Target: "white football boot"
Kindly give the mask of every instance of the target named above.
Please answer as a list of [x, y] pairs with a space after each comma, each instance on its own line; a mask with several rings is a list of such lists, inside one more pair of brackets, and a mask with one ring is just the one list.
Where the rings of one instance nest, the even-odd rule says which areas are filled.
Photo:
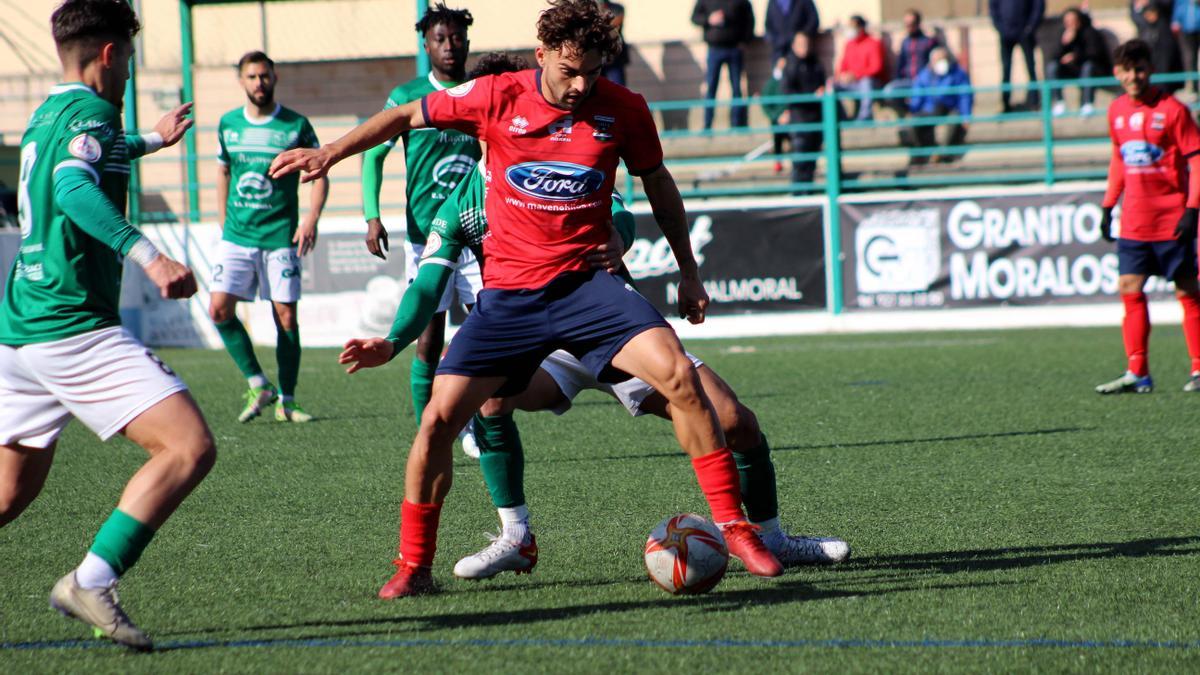
[[842, 563], [850, 557], [851, 549], [848, 543], [841, 539], [830, 537], [813, 537], [789, 534], [780, 531], [772, 536], [763, 536], [764, 542], [785, 568], [805, 565]]
[[530, 533], [528, 545], [508, 538], [487, 534], [492, 543], [480, 552], [460, 559], [454, 567], [453, 574], [458, 578], [474, 580], [488, 579], [504, 571], [512, 571], [518, 574], [529, 574], [537, 563], [538, 553], [536, 539]]

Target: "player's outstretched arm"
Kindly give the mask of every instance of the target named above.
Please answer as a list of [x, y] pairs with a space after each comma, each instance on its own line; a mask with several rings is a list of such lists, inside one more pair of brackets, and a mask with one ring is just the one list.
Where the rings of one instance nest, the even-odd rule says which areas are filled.
[[655, 171], [642, 176], [643, 186], [657, 223], [668, 242], [680, 269], [681, 281], [678, 293], [679, 315], [694, 324], [703, 322], [706, 309], [709, 303], [709, 297], [703, 286], [692, 247], [683, 201], [673, 178], [666, 166], [661, 164]]
[[163, 298], [187, 298], [196, 293], [197, 285], [190, 269], [160, 253], [155, 246], [130, 224], [94, 181], [90, 173], [80, 168], [63, 168], [56, 173], [54, 184], [54, 201], [69, 219], [90, 236], [120, 254], [128, 257], [141, 265], [150, 279], [159, 289]]
[[169, 147], [177, 143], [194, 123], [188, 116], [193, 108], [190, 102], [181, 105], [170, 111], [156, 124], [152, 132], [144, 135], [128, 134], [125, 137], [127, 149], [131, 160], [153, 153], [164, 147]]
[[298, 148], [282, 153], [275, 158], [269, 170], [271, 177], [276, 179], [295, 172], [302, 172], [301, 182], [308, 182], [325, 176], [331, 167], [347, 157], [357, 154], [382, 143], [401, 133], [426, 126], [421, 107], [421, 100], [379, 112], [331, 144], [312, 149]]
[[454, 267], [427, 261], [421, 266], [417, 277], [404, 293], [390, 332], [386, 338], [351, 339], [345, 343], [343, 352], [339, 355], [339, 364], [348, 365], [347, 372], [351, 374], [365, 368], [377, 367], [386, 364], [422, 333], [436, 312], [438, 303], [454, 272]]

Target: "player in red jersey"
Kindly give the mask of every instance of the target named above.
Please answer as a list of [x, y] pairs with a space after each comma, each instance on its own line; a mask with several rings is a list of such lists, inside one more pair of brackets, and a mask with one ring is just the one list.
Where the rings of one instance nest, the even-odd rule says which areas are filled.
[[1098, 394], [1149, 393], [1153, 388], [1147, 356], [1150, 327], [1147, 300], [1143, 289], [1150, 274], [1173, 280], [1183, 311], [1183, 330], [1192, 365], [1185, 391], [1200, 391], [1200, 285], [1197, 281], [1196, 233], [1200, 195], [1200, 133], [1185, 104], [1149, 82], [1152, 72], [1150, 47], [1143, 41], [1133, 40], [1121, 45], [1114, 53], [1114, 73], [1125, 92], [1109, 108], [1109, 129], [1113, 144], [1101, 231], [1106, 240], [1112, 241], [1112, 210], [1124, 192], [1118, 243], [1119, 292], [1125, 307], [1123, 331], [1129, 369], [1119, 378], [1095, 387]]
[[698, 481], [731, 551], [757, 576], [777, 576], [783, 569], [759, 539], [743, 513], [737, 471], [714, 412], [674, 331], [648, 302], [617, 277], [591, 269], [586, 256], [608, 241], [611, 197], [618, 162], [623, 159], [629, 172], [642, 178], [644, 190], [680, 268], [679, 310], [692, 323], [702, 322], [708, 302], [690, 244], [686, 216], [677, 187], [666, 166], [654, 123], [643, 97], [599, 77], [605, 61], [620, 45], [607, 15], [591, 0], [553, 0], [538, 20], [537, 70], [484, 77], [378, 114], [337, 141], [319, 150], [290, 152], [278, 156], [271, 170], [273, 177], [302, 170], [307, 181], [323, 176], [333, 164], [405, 131], [428, 126], [456, 129], [486, 142], [488, 236], [484, 241], [484, 289], [438, 370], [433, 393], [408, 459], [396, 574], [378, 593], [384, 599], [434, 591], [431, 572], [440, 510], [452, 480], [451, 445], [459, 430], [487, 399], [523, 391], [544, 357], [561, 348], [577, 356], [601, 382], [638, 376], [668, 398], [679, 443], [691, 458]]

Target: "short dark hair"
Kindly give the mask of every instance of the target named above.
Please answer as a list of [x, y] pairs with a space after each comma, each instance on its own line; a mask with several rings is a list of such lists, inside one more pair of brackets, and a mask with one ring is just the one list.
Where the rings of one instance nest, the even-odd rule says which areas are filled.
[[466, 79], [470, 80], [487, 75], [497, 75], [509, 72], [514, 72], [528, 69], [530, 67], [527, 61], [522, 57], [501, 52], [491, 52], [481, 57], [467, 75]]
[[246, 65], [257, 63], [266, 64], [273, 72], [275, 68], [275, 63], [266, 53], [259, 50], [254, 50], [244, 54], [239, 60], [237, 64], [237, 70], [240, 75]]
[[538, 39], [546, 49], [558, 51], [568, 44], [582, 52], [598, 50], [604, 61], [609, 62], [620, 50], [621, 44], [619, 36], [612, 24], [612, 12], [601, 10], [593, 0], [550, 0], [550, 7], [542, 12], [537, 23]]
[[918, 9], [914, 8], [909, 8], [906, 12], [906, 14], [913, 16], [915, 20], [918, 24], [922, 22], [923, 18], [922, 13]]
[[1152, 53], [1150, 45], [1141, 39], [1132, 39], [1118, 46], [1113, 54], [1113, 65], [1127, 69], [1131, 69], [1140, 63], [1150, 63], [1152, 59]]
[[466, 29], [473, 25], [474, 18], [468, 9], [449, 9], [444, 2], [438, 2], [428, 7], [422, 18], [416, 23], [415, 28], [421, 35], [425, 34], [437, 25], [456, 26]]
[[130, 42], [141, 29], [140, 23], [130, 4], [124, 0], [66, 0], [52, 13], [51, 26], [53, 38], [59, 51], [80, 46], [88, 46], [97, 49], [105, 42], [120, 41]]
[[856, 25], [860, 30], [867, 28], [867, 20], [863, 16], [859, 15], [852, 15], [849, 20], [851, 24]]

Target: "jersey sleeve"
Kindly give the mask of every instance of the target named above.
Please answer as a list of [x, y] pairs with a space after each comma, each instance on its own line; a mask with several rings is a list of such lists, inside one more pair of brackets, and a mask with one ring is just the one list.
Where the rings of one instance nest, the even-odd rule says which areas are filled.
[[421, 101], [423, 117], [427, 126], [442, 129], [454, 129], [484, 141], [488, 140], [486, 133], [495, 81], [495, 76], [484, 76], [445, 90], [434, 92], [427, 95]]
[[217, 160], [222, 166], [230, 166], [231, 160], [225, 142], [225, 125], [223, 120], [219, 123], [217, 133], [219, 146]]
[[662, 165], [664, 154], [653, 117], [643, 96], [635, 95], [637, 104], [631, 107], [628, 121], [629, 127], [624, 135], [620, 154], [630, 174], [640, 176], [653, 172]]
[[636, 225], [634, 217], [627, 209], [623, 197], [615, 190], [612, 197], [611, 213], [613, 224], [622, 240], [624, 250], [628, 251], [635, 239]]
[[[412, 97], [402, 84], [391, 91], [383, 107], [385, 111], [399, 106], [412, 100]], [[382, 144], [388, 148], [394, 147], [400, 141], [400, 135], [397, 135]]]
[[1200, 130], [1192, 117], [1184, 106], [1180, 105], [1177, 109], [1177, 119], [1175, 125], [1175, 139], [1180, 155], [1185, 158], [1189, 158], [1200, 153]]
[[104, 102], [85, 102], [66, 123], [56, 140], [56, 145], [53, 149], [54, 157], [54, 175], [57, 182], [60, 172], [67, 170], [76, 170], [85, 172], [95, 184], [99, 184], [101, 175], [112, 156], [117, 140], [124, 136], [118, 115], [112, 107]]
[[297, 143], [299, 148], [307, 148], [311, 149], [320, 147], [319, 139], [310, 121], [306, 118], [302, 118], [302, 123], [299, 137]]
[[456, 209], [447, 209], [447, 204], [453, 204], [455, 200], [449, 199], [439, 211], [433, 222], [425, 247], [423, 255], [418, 264], [418, 274], [412, 284], [406, 289], [387, 338], [394, 345], [392, 359], [423, 332], [435, 313], [440, 300], [457, 266], [457, 260], [465, 245], [460, 239], [461, 228], [457, 222]]

